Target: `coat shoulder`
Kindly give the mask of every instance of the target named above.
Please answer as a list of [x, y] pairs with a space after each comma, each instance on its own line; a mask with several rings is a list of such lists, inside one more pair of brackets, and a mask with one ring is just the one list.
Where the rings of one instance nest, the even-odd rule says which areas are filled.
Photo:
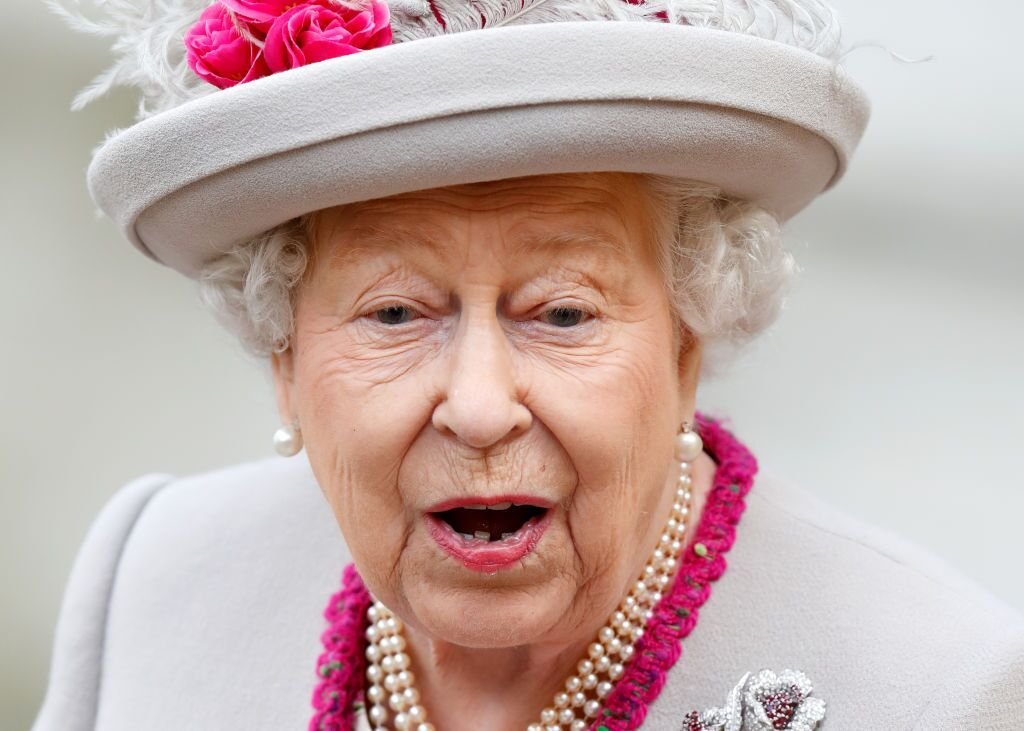
[[684, 643], [683, 658], [672, 668], [664, 696], [655, 704], [664, 728], [676, 728], [683, 712], [722, 705], [728, 692], [747, 671], [795, 669], [804, 672], [814, 683], [816, 695], [826, 701], [831, 727], [912, 729], [1011, 728], [1024, 714], [1024, 617], [938, 557], [899, 536], [838, 511], [806, 489], [762, 467], [748, 496], [734, 545], [726, 558], [728, 569], [715, 585], [692, 634]]
[[[47, 698], [33, 730], [152, 728], [304, 727], [309, 718], [327, 599], [339, 587], [342, 569], [351, 559], [333, 516], [304, 457], [287, 460], [275, 457], [184, 477], [148, 476], [119, 489], [101, 512], [80, 552], [61, 614]], [[76, 607], [83, 602], [103, 608], [83, 619]], [[82, 678], [95, 679], [92, 694], [83, 694]], [[85, 642], [93, 649], [87, 653], [74, 649]], [[79, 725], [68, 725], [68, 716], [82, 719]]]
[[[856, 609], [863, 615], [859, 626], [866, 630], [871, 622], [884, 624], [910, 622], [920, 627], [962, 625], [960, 634], [972, 639], [1024, 632], [1024, 616], [939, 556], [900, 535], [844, 513], [808, 490], [769, 471], [762, 475], [760, 489], [751, 493], [751, 532], [760, 532], [766, 539], [790, 553], [791, 560], [829, 575], [828, 584], [815, 586], [820, 599]], [[786, 531], [788, 539], [778, 533]]]
[[33, 731], [85, 731], [94, 727], [97, 714], [106, 624], [110, 609], [110, 601], [122, 554], [136, 524], [156, 494], [174, 479], [171, 475], [153, 473], [139, 477], [120, 488], [92, 522], [77, 554], [63, 594], [54, 640], [46, 696], [33, 726]]

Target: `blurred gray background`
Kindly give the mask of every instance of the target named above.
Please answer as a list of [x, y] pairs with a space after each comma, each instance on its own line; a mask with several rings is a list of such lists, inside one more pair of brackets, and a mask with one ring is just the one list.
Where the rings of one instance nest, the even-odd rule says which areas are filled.
[[[1007, 0], [979, 0], [970, 5], [936, 0], [836, 0], [846, 24], [845, 41], [878, 41], [904, 57], [936, 56], [929, 63], [903, 64], [876, 47], [858, 50], [845, 63], [874, 98], [874, 118], [846, 179], [787, 226], [804, 272], [779, 324], [725, 375], [701, 387], [700, 409], [731, 418], [734, 431], [752, 446], [765, 468], [810, 488], [841, 509], [904, 535], [943, 557], [1010, 604], [1024, 609], [1021, 451], [1024, 431], [1024, 64], [1012, 49], [1024, 24], [1024, 4]], [[107, 62], [103, 41], [74, 35], [49, 17], [39, 0], [7, 0], [0, 35], [2, 131], [0, 309], [3, 356], [0, 360], [0, 558], [1, 572], [0, 729], [27, 729], [43, 696], [60, 596], [75, 553], [93, 517], [118, 486], [153, 470], [184, 474], [269, 455], [277, 422], [268, 377], [200, 307], [192, 283], [134, 252], [107, 220], [96, 218], [83, 181], [90, 151], [110, 128], [131, 123], [135, 98], [126, 91], [73, 115], [68, 102]]]

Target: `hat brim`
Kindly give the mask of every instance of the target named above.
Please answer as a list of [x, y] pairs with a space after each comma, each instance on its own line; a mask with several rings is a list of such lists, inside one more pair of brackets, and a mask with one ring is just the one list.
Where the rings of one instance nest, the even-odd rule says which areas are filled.
[[94, 201], [142, 252], [190, 277], [223, 252], [291, 218], [327, 207], [427, 188], [547, 173], [617, 171], [671, 175], [717, 184], [727, 194], [758, 203], [786, 221], [839, 180], [866, 126], [871, 109], [865, 93], [840, 66], [805, 50], [739, 33], [654, 22], [578, 21], [512, 26], [456, 33], [395, 44], [301, 67], [210, 94], [143, 121], [111, 138], [96, 153], [87, 176]]

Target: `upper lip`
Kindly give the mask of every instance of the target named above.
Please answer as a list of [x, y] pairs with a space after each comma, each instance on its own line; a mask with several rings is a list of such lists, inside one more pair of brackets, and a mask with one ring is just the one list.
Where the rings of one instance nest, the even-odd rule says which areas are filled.
[[540, 497], [520, 494], [504, 494], [506, 495], [471, 496], [452, 498], [437, 503], [426, 510], [432, 514], [475, 505], [490, 506], [505, 503], [511, 503], [515, 505], [521, 505], [532, 506], [549, 510], [555, 504], [551, 501]]

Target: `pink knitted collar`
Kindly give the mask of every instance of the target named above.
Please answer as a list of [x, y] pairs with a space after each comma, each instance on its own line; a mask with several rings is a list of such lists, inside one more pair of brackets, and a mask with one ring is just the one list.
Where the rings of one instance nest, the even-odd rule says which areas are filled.
[[[745, 507], [744, 498], [751, 488], [758, 464], [752, 453], [716, 420], [697, 412], [694, 419], [705, 448], [718, 465], [700, 520], [684, 552], [680, 568], [669, 592], [655, 608], [655, 615], [637, 646], [635, 655], [589, 731], [633, 731], [642, 725], [649, 705], [659, 696], [669, 671], [682, 654], [682, 641], [696, 626], [699, 610], [710, 594], [710, 584], [723, 574], [726, 568], [724, 555], [734, 543], [736, 527]], [[318, 682], [311, 701], [315, 710], [308, 726], [308, 731], [352, 731], [356, 714], [362, 710], [364, 685], [366, 612], [371, 598], [353, 563], [344, 568], [341, 590], [332, 595], [324, 612], [328, 627], [321, 636], [324, 649], [317, 662]]]

